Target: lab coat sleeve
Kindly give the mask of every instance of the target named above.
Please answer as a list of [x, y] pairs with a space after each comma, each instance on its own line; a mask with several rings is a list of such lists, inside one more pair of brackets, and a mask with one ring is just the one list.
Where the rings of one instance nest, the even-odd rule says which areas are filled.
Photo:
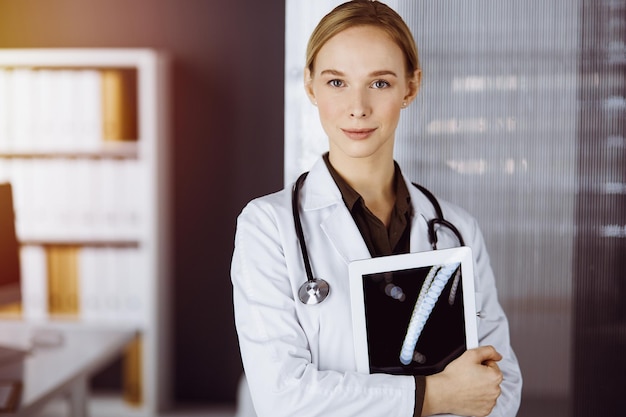
[[504, 377], [501, 387], [502, 392], [490, 417], [514, 417], [517, 413], [521, 398], [522, 376], [516, 356], [511, 346], [510, 342], [508, 321], [498, 299], [495, 280], [484, 240], [476, 221], [472, 218], [468, 232], [463, 234], [473, 237], [468, 245], [472, 248], [475, 264], [475, 278], [476, 306], [479, 314], [478, 321], [478, 333], [479, 345], [493, 345], [500, 354], [504, 357], [498, 364]]
[[[235, 318], [243, 364], [255, 409], [259, 417], [302, 416], [413, 416], [416, 385], [412, 376], [373, 375], [329, 370], [319, 370], [312, 360], [306, 335], [299, 322], [295, 305], [294, 292], [285, 251], [285, 242], [293, 249], [296, 239], [292, 223], [284, 219], [292, 217], [284, 205], [269, 204], [263, 199], [249, 203], [238, 218], [231, 272]], [[298, 283], [304, 278], [297, 276]]]

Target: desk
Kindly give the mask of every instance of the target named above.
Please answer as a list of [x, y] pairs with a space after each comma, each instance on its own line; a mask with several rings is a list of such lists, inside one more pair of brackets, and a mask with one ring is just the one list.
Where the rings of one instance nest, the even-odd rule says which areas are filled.
[[[23, 387], [20, 406], [16, 413], [6, 415], [13, 417], [35, 416], [50, 400], [64, 396], [68, 397], [70, 417], [84, 417], [88, 415], [88, 388], [89, 378], [97, 371], [119, 356], [123, 349], [136, 336], [136, 331], [130, 328], [108, 327], [98, 327], [76, 323], [49, 323], [36, 325], [19, 321], [0, 321], [0, 344], [22, 347], [29, 347], [32, 351], [25, 360], [24, 367]], [[47, 347], [32, 344], [32, 335], [43, 331], [52, 331], [61, 337], [61, 344]]]

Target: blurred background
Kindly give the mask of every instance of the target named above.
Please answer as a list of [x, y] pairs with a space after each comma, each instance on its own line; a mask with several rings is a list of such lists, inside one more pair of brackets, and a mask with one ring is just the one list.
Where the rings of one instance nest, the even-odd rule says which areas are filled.
[[[397, 156], [406, 176], [430, 188], [439, 196], [463, 206], [479, 220], [489, 248], [503, 306], [509, 317], [512, 341], [526, 379], [520, 416], [619, 415], [626, 405], [621, 392], [626, 384], [626, 302], [625, 258], [626, 245], [626, 0], [484, 1], [389, 1], [404, 17], [416, 36], [424, 72], [422, 91], [414, 105], [404, 115], [397, 138]], [[340, 1], [309, 1], [293, 0], [270, 2], [199, 0], [106, 0], [0, 1], [0, 48], [135, 47], [161, 49], [170, 56], [170, 179], [172, 279], [170, 289], [171, 398], [178, 407], [235, 407], [238, 382], [242, 372], [233, 320], [229, 271], [236, 217], [246, 201], [281, 188], [327, 147], [301, 86], [304, 45], [316, 21]], [[94, 389], [115, 385], [120, 371], [116, 363], [95, 378]]]
[[[91, 1], [63, 0], [19, 2], [0, 0], [0, 48], [65, 48], [136, 47], [163, 50], [170, 56], [170, 144], [169, 149], [172, 228], [170, 247], [173, 259], [169, 297], [171, 305], [171, 356], [172, 365], [171, 396], [177, 403], [232, 404], [235, 400], [237, 384], [242, 371], [232, 312], [230, 270], [236, 216], [247, 201], [256, 196], [281, 188], [283, 183], [283, 119], [285, 6], [283, 2], [188, 0]], [[106, 387], [116, 381], [118, 372], [111, 370], [98, 378], [99, 384]]]

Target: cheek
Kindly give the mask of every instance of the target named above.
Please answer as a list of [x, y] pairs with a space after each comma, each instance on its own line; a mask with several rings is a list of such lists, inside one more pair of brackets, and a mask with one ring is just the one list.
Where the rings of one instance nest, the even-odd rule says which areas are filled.
[[318, 105], [317, 103], [319, 115], [322, 123], [336, 119], [341, 113], [340, 106], [338, 101], [330, 100], [318, 100]]
[[384, 115], [384, 119], [387, 120], [389, 124], [395, 125], [398, 123], [400, 116], [402, 108], [395, 103], [391, 103], [388, 105], [381, 109], [381, 110]]

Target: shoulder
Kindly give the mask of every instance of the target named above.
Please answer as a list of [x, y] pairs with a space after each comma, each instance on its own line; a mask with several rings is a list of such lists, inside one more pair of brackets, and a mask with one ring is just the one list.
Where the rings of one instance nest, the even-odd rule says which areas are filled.
[[471, 237], [470, 241], [474, 240], [474, 235], [481, 234], [478, 222], [472, 214], [464, 208], [455, 203], [446, 200], [437, 198], [441, 207], [444, 218], [448, 221], [456, 225], [457, 228], [466, 236]]
[[407, 187], [409, 187], [412, 202], [417, 214], [422, 213], [425, 218], [431, 218], [437, 216], [436, 208], [437, 204], [440, 207], [444, 218], [449, 221], [458, 220], [464, 222], [475, 223], [475, 219], [467, 210], [456, 204], [440, 197], [434, 192], [422, 186], [407, 180]]
[[464, 223], [470, 223], [474, 225], [477, 224], [475, 217], [468, 211], [464, 208], [456, 204], [451, 202], [444, 199], [438, 199], [441, 206], [444, 217], [448, 220], [458, 220]]
[[[256, 198], [247, 203], [241, 212], [238, 217], [238, 225], [243, 220], [252, 218], [269, 217], [273, 219], [277, 224], [293, 222], [293, 198], [292, 194], [295, 181], [292, 181], [281, 190]], [[299, 194], [299, 208], [305, 212], [309, 209], [322, 207], [330, 204], [336, 202], [337, 198], [341, 198], [340, 194], [330, 175], [321, 156], [308, 173], [306, 180], [303, 184]]]
[[[465, 238], [466, 243], [474, 241], [476, 238], [481, 239], [481, 232], [477, 221], [474, 216], [465, 209], [457, 204], [440, 197], [434, 192], [427, 190], [424, 192], [415, 186], [409, 181], [407, 181], [410, 190], [412, 204], [415, 210], [414, 217], [422, 217], [427, 220], [437, 217], [436, 204], [440, 207], [444, 219], [453, 224], [461, 233]], [[428, 192], [432, 193], [433, 201], [428, 196]]]

